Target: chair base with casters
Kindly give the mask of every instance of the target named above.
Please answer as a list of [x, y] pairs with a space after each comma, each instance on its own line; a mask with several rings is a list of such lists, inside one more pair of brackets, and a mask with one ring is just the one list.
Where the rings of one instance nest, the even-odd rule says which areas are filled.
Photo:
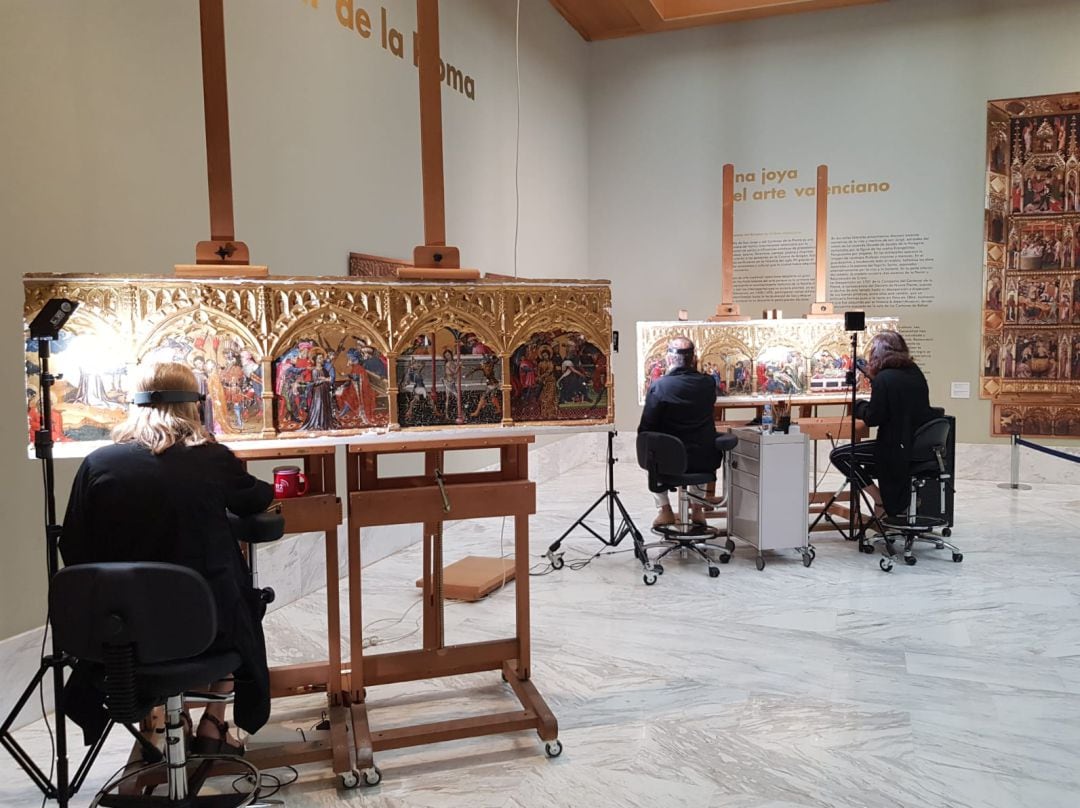
[[915, 544], [920, 543], [934, 545], [936, 549], [949, 549], [952, 554], [952, 562], [962, 563], [963, 555], [959, 548], [934, 532], [946, 523], [943, 519], [917, 515], [913, 517], [904, 516], [880, 518], [880, 522], [886, 533], [876, 540], [882, 542], [882, 557], [879, 562], [880, 568], [886, 572], [891, 571], [897, 558], [896, 544], [902, 537], [903, 545], [900, 557], [906, 566], [914, 566], [918, 561], [913, 551]]
[[[141, 741], [145, 763], [116, 776], [100, 790], [90, 805], [132, 808], [171, 806], [178, 808], [237, 808], [251, 805], [258, 799], [259, 769], [243, 758], [224, 754], [187, 756], [182, 715], [185, 699], [191, 704], [232, 702], [232, 694], [207, 694], [186, 692], [224, 678], [241, 667], [241, 656], [235, 651], [210, 650], [217, 634], [217, 612], [212, 592], [201, 575], [188, 567], [152, 562], [78, 564], [61, 569], [50, 584], [49, 605], [57, 645], [84, 664], [104, 697], [106, 717], [115, 723], [135, 724], [159, 704], [167, 707], [164, 758]], [[225, 772], [250, 778], [253, 785], [251, 793], [199, 794], [209, 777]], [[166, 793], [155, 795], [144, 790], [163, 783]]]
[[[910, 484], [910, 498], [906, 515], [881, 517], [876, 519], [881, 528], [881, 534], [871, 542], [860, 541], [860, 549], [873, 553], [873, 543], [881, 542], [883, 556], [879, 561], [880, 570], [887, 572], [892, 571], [897, 555], [897, 541], [904, 540], [900, 557], [906, 566], [913, 566], [918, 562], [913, 550], [917, 543], [931, 544], [937, 549], [950, 549], [953, 562], [962, 562], [963, 554], [955, 545], [945, 540], [951, 534], [946, 508], [947, 496], [952, 477], [945, 455], [951, 426], [950, 421], [944, 417], [931, 419], [916, 430], [912, 445], [912, 461], [909, 466]], [[919, 514], [920, 492], [930, 483], [939, 486], [938, 499], [940, 514]]]
[[[735, 543], [729, 537], [722, 545], [717, 541], [726, 535], [726, 530], [694, 522], [691, 517], [691, 506], [706, 508], [723, 507], [729, 501], [728, 490], [730, 474], [724, 473], [724, 495], [718, 503], [691, 492], [690, 486], [704, 486], [717, 481], [715, 472], [686, 472], [686, 454], [684, 445], [675, 437], [661, 433], [640, 432], [637, 439], [638, 463], [649, 475], [649, 489], [656, 493], [671, 491], [678, 491], [678, 512], [675, 524], [652, 527], [652, 532], [662, 540], [641, 545], [639, 558], [643, 567], [643, 580], [646, 585], [653, 585], [664, 571], [662, 560], [676, 551], [694, 554], [707, 563], [710, 577], [718, 577], [720, 572], [709, 553], [715, 553], [720, 564], [729, 563]], [[737, 436], [726, 434], [716, 437], [716, 447], [722, 466], [727, 463], [727, 452], [738, 443]], [[661, 550], [654, 560], [649, 557], [649, 550]]]

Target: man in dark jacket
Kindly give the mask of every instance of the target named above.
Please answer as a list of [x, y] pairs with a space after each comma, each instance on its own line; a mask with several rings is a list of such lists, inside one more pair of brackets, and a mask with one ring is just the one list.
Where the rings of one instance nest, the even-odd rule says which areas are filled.
[[[695, 370], [695, 345], [686, 337], [676, 337], [669, 342], [667, 352], [667, 371], [665, 375], [653, 381], [648, 391], [638, 430], [665, 433], [679, 438], [687, 449], [687, 472], [714, 472], [720, 464], [720, 458], [715, 445], [717, 436], [714, 419], [714, 407], [716, 399], [716, 385], [712, 378]], [[653, 523], [654, 527], [673, 524], [675, 519], [666, 491], [654, 495], [659, 512]], [[695, 505], [692, 512], [693, 522], [704, 524], [705, 518], [701, 508]], [[694, 493], [704, 497], [705, 490], [694, 486]]]

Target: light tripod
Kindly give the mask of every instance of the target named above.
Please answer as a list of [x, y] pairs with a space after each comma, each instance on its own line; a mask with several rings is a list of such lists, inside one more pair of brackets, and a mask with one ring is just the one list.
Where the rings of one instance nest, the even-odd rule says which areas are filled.
[[[59, 649], [53, 636], [51, 653], [42, 657], [39, 668], [0, 727], [0, 743], [47, 798], [56, 800], [61, 808], [67, 808], [70, 799], [81, 787], [111, 728], [111, 722], [107, 723], [101, 734], [91, 745], [73, 777], [69, 776], [67, 752], [66, 713], [63, 698], [65, 668], [71, 666], [74, 660]], [[52, 298], [30, 324], [30, 336], [37, 341], [39, 362], [39, 401], [41, 422], [34, 435], [35, 457], [42, 461], [46, 508], [45, 532], [47, 548], [48, 578], [50, 585], [59, 568], [59, 543], [61, 528], [56, 522], [55, 487], [53, 452], [51, 389], [57, 378], [49, 370], [50, 349], [52, 341], [58, 338], [59, 331], [78, 305], [75, 301]], [[11, 728], [23, 708], [49, 673], [51, 673], [56, 726], [55, 733], [55, 783], [16, 741]]]
[[[617, 461], [614, 455], [613, 444], [617, 431], [609, 430], [607, 434], [607, 486], [605, 491], [548, 549], [546, 556], [554, 569], [561, 569], [564, 565], [563, 554], [559, 551], [562, 543], [576, 528], [580, 527], [589, 533], [607, 547], [617, 547], [627, 535], [632, 536], [635, 555], [640, 559], [643, 555], [643, 538], [622, 502], [614, 483], [614, 466]], [[605, 505], [608, 519], [608, 530], [606, 536], [598, 532], [587, 523], [588, 518], [600, 505]], [[622, 519], [616, 528], [616, 514]]]

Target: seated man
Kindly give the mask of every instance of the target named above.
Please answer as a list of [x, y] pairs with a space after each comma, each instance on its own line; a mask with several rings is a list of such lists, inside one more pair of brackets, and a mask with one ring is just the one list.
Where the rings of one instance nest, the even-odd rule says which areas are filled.
[[[695, 363], [695, 348], [693, 342], [684, 337], [676, 337], [669, 342], [666, 357], [667, 371], [664, 375], [652, 381], [648, 391], [638, 430], [665, 433], [681, 439], [687, 452], [687, 472], [713, 472], [719, 467], [721, 458], [716, 448], [717, 434], [714, 421], [714, 408], [716, 397], [716, 385], [712, 378], [697, 371]], [[675, 524], [675, 517], [666, 492], [654, 494], [659, 513], [653, 523], [653, 527]], [[695, 505], [692, 510], [692, 522], [706, 524], [702, 506]], [[703, 498], [706, 494], [703, 488], [694, 485], [692, 492]]]

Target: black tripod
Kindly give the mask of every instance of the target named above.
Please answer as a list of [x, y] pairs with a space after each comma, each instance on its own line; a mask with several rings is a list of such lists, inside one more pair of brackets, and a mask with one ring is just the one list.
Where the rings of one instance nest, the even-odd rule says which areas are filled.
[[[867, 526], [859, 507], [860, 501], [863, 497], [862, 487], [853, 479], [848, 479], [829, 499], [810, 525], [809, 530], [811, 534], [823, 518], [848, 541], [859, 540], [860, 550], [864, 548], [865, 531]], [[851, 388], [850, 415], [850, 446], [855, 447], [857, 434], [855, 407], [857, 400], [858, 334], [865, 324], [864, 319], [849, 321], [849, 317], [854, 314], [864, 318], [863, 312], [847, 312], [845, 316], [845, 329], [851, 331], [851, 369], [847, 372], [845, 381]], [[839, 499], [845, 486], [849, 486], [849, 517], [846, 526], [834, 519], [831, 508]], [[876, 517], [871, 517], [870, 524], [876, 522]], [[873, 502], [868, 503], [873, 511]]]
[[[71, 797], [78, 791], [103, 745], [111, 726], [111, 721], [88, 750], [73, 777], [69, 779], [65, 709], [63, 695], [65, 667], [72, 665], [74, 660], [59, 649], [53, 636], [52, 653], [43, 657], [39, 668], [0, 727], [0, 741], [47, 799], [56, 799], [61, 808], [66, 808]], [[30, 336], [37, 341], [39, 362], [39, 400], [41, 423], [34, 436], [35, 456], [43, 461], [43, 476], [46, 505], [46, 532], [48, 575], [50, 585], [59, 568], [59, 542], [61, 527], [56, 523], [55, 484], [53, 458], [51, 387], [58, 378], [49, 372], [50, 345], [78, 303], [62, 299], [53, 299], [48, 302], [30, 325]], [[55, 740], [55, 784], [18, 743], [11, 732], [12, 725], [41, 682], [51, 671], [56, 721]]]
[[[643, 538], [620, 499], [614, 484], [614, 466], [617, 461], [613, 451], [613, 442], [617, 432], [611, 429], [607, 434], [607, 489], [549, 548], [546, 556], [554, 569], [560, 569], [564, 566], [563, 555], [559, 550], [562, 542], [577, 528], [581, 527], [607, 547], [616, 547], [628, 534], [633, 537], [635, 556], [640, 559], [643, 555]], [[608, 520], [608, 535], [604, 536], [592, 528], [586, 521], [601, 504], [606, 504]], [[616, 528], [616, 511], [621, 517], [621, 523]]]

